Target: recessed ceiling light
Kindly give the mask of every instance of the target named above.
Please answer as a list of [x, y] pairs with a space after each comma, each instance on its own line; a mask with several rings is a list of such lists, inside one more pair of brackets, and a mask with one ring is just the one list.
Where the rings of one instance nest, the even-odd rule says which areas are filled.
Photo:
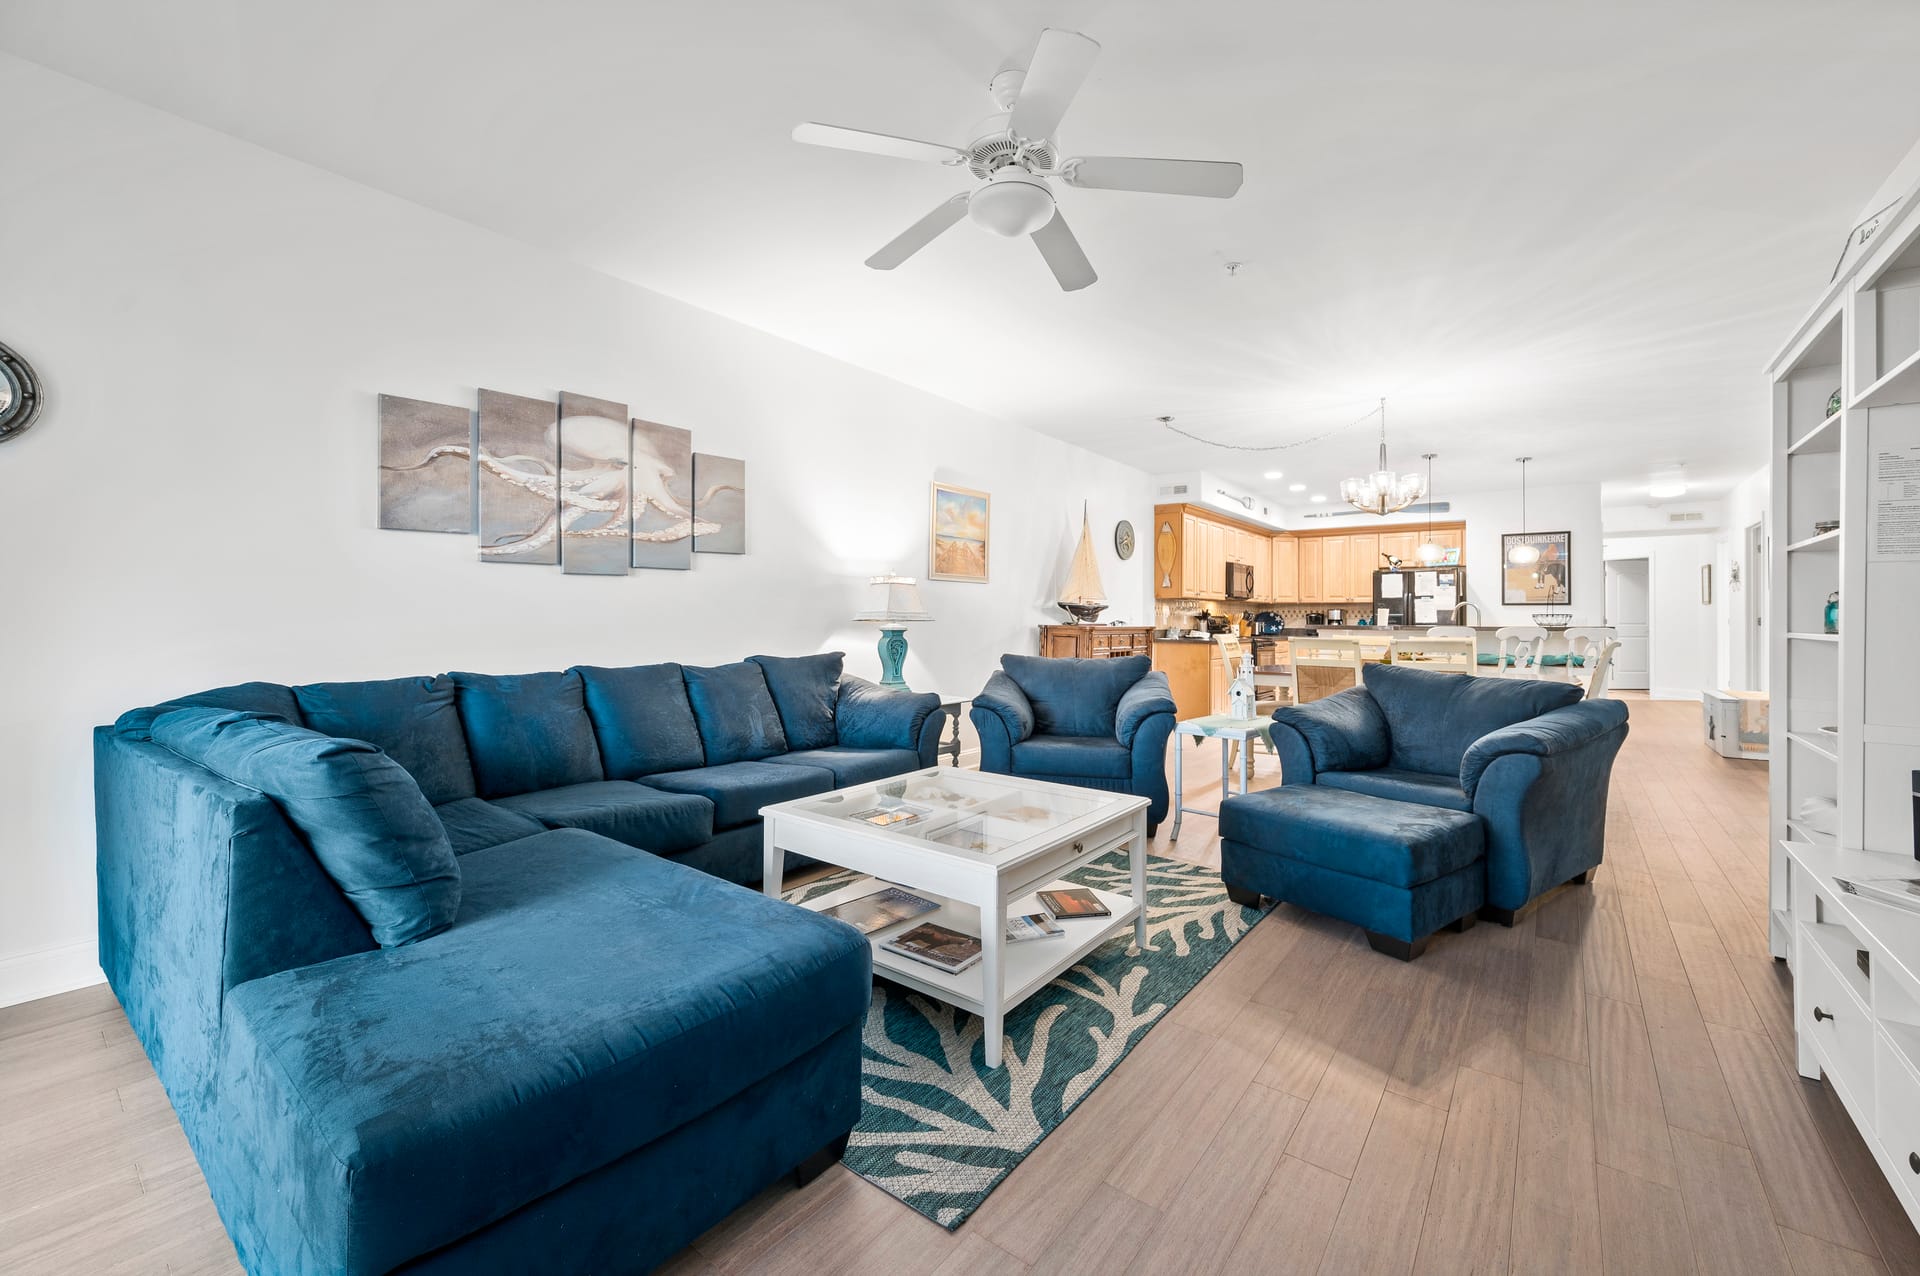
[[1659, 479], [1649, 486], [1649, 496], [1655, 499], [1675, 499], [1685, 495], [1688, 489], [1687, 483], [1682, 479]]
[[1310, 497], [1311, 502], [1316, 503], [1324, 503], [1327, 499], [1325, 494], [1316, 493]]
[[1306, 490], [1306, 485], [1303, 483], [1295, 483], [1290, 485], [1288, 490], [1292, 492], [1301, 492]]
[[1284, 476], [1282, 471], [1276, 470], [1264, 472], [1263, 478], [1267, 480], [1277, 480]]

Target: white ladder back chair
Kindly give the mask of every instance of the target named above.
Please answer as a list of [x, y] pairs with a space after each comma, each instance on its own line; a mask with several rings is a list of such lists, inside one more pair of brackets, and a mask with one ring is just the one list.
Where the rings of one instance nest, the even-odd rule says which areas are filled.
[[1342, 690], [1359, 685], [1361, 679], [1362, 657], [1360, 640], [1355, 638], [1316, 637], [1312, 638], [1294, 638], [1289, 641], [1290, 662], [1293, 668], [1295, 702], [1305, 703], [1332, 695]]
[[[1592, 669], [1605, 643], [1617, 636], [1613, 626], [1575, 626], [1562, 631], [1567, 648], [1569, 678], [1575, 681], [1584, 681], [1590, 678]], [[1577, 657], [1580, 662], [1577, 668], [1573, 662]]]
[[1539, 664], [1547, 634], [1543, 627], [1536, 625], [1518, 625], [1499, 628], [1495, 635], [1499, 644], [1498, 671], [1504, 675], [1509, 674], [1525, 677], [1537, 677], [1540, 671]]
[[1618, 640], [1610, 638], [1604, 641], [1588, 667], [1589, 673], [1585, 695], [1588, 700], [1606, 698], [1609, 692], [1612, 673], [1613, 657], [1621, 645]]
[[1477, 632], [1474, 628], [1467, 626], [1440, 625], [1428, 627], [1425, 632], [1426, 636], [1435, 638], [1446, 637], [1455, 638], [1459, 637], [1472, 638], [1477, 638]]

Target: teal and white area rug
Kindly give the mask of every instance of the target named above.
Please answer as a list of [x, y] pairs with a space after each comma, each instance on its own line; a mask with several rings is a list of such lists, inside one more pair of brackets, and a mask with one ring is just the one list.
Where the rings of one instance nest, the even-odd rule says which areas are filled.
[[[877, 980], [864, 1038], [864, 1112], [843, 1161], [849, 1168], [951, 1231], [965, 1221], [1001, 1180], [1084, 1100], [1155, 1024], [1221, 960], [1263, 914], [1230, 902], [1215, 868], [1154, 856], [1147, 861], [1148, 948], [1135, 952], [1131, 924], [1006, 1017], [1003, 1069], [984, 1069], [981, 1019], [893, 984]], [[1067, 876], [1075, 883], [1130, 894], [1127, 855], [1115, 852]], [[843, 870], [790, 890], [785, 898], [798, 903], [845, 887], [859, 875]]]

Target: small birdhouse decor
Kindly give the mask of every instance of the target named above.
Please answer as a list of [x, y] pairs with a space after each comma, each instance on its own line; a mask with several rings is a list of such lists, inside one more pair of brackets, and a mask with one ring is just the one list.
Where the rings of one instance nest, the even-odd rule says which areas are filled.
[[1240, 667], [1228, 690], [1229, 716], [1237, 721], [1249, 721], [1256, 716], [1252, 657], [1243, 655]]

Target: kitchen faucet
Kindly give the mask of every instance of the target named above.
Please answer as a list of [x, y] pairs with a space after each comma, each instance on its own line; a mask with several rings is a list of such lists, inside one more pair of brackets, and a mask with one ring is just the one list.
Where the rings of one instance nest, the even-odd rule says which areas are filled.
[[1473, 608], [1476, 619], [1475, 624], [1479, 623], [1479, 606], [1467, 600], [1461, 600], [1454, 608], [1452, 614], [1453, 624], [1464, 624], [1464, 614], [1467, 608]]

